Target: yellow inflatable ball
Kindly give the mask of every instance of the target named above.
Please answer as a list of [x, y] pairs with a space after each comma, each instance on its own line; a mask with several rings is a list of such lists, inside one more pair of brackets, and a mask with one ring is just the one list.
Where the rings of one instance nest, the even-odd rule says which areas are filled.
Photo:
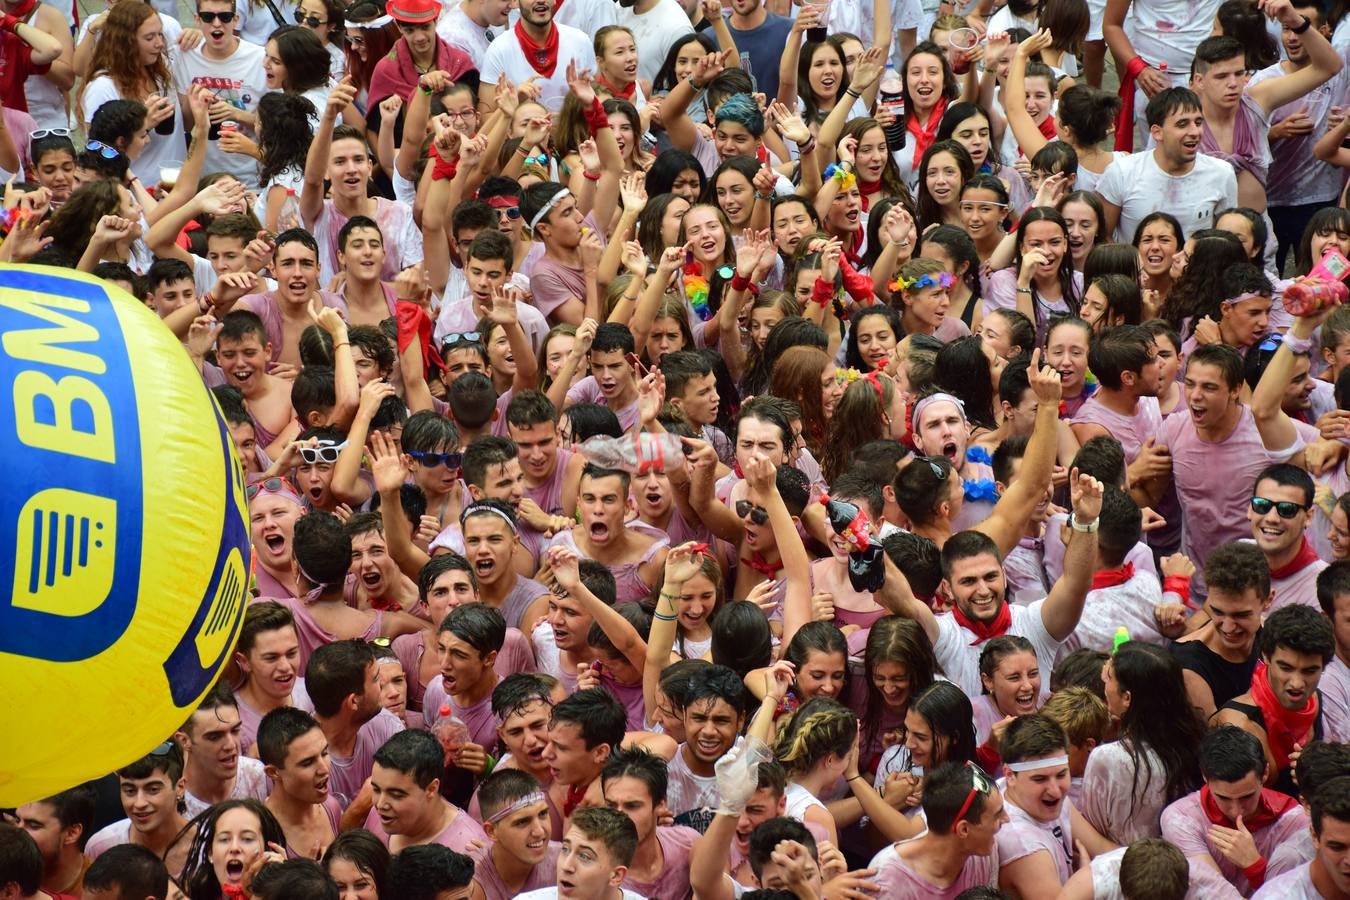
[[226, 424], [183, 347], [148, 308], [121, 290], [80, 272], [37, 266], [0, 266], [0, 456], [6, 468], [0, 496], [0, 586], [10, 588], [10, 601], [0, 603], [0, 808], [44, 798], [125, 765], [145, 755], [183, 723], [217, 677], [238, 634], [249, 587], [249, 536], [242, 474]]

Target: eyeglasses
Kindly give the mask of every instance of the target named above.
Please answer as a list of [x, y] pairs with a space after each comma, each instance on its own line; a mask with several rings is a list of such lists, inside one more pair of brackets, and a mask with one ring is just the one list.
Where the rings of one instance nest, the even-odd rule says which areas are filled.
[[969, 810], [977, 794], [986, 796], [992, 793], [994, 789], [994, 784], [979, 766], [967, 761], [966, 768], [970, 770], [972, 775], [972, 788], [954, 818], [951, 830], [955, 834], [957, 826]]
[[345, 34], [344, 36], [347, 43], [353, 46], [363, 46], [366, 42], [366, 38], [362, 35]]
[[750, 501], [742, 499], [736, 502], [735, 507], [736, 514], [743, 519], [748, 516], [753, 524], [764, 526], [768, 521], [768, 514], [766, 509], [751, 503]]
[[69, 138], [72, 132], [66, 128], [52, 128], [50, 129], [40, 129], [35, 131], [30, 134], [30, 141], [34, 141], [49, 137], [62, 137]]
[[482, 332], [471, 331], [470, 332], [454, 333], [448, 333], [442, 341], [442, 347], [447, 347], [453, 345], [467, 343], [481, 343], [482, 339]]
[[92, 152], [96, 152], [104, 158], [109, 160], [118, 158], [121, 154], [116, 148], [96, 140], [91, 140], [86, 143], [86, 150]]
[[298, 495], [298, 490], [284, 477], [275, 476], [246, 486], [246, 501], [252, 501], [259, 492], [272, 493], [282, 493], [286, 492]]
[[446, 111], [442, 114], [449, 119], [456, 119], [469, 120], [477, 115], [476, 110], [471, 109], [463, 111]]
[[227, 24], [233, 21], [236, 15], [235, 11], [213, 12], [209, 12], [198, 10], [196, 14], [198, 19], [204, 23], [209, 23], [217, 20], [221, 24]]
[[501, 207], [497, 208], [498, 212], [505, 214], [508, 219], [513, 220], [517, 220], [521, 218], [521, 213], [518, 206], [513, 206], [511, 207]]
[[322, 442], [316, 447], [299, 447], [299, 452], [304, 462], [308, 464], [325, 463], [335, 463], [339, 457], [341, 450], [348, 446], [348, 441], [344, 440], [340, 443], [328, 443]]
[[296, 16], [296, 21], [297, 25], [305, 25], [312, 29], [328, 24], [326, 20], [321, 21], [316, 17], [311, 15], [307, 16], [301, 11], [297, 11]]
[[409, 450], [408, 456], [428, 468], [433, 468], [443, 465], [452, 470], [457, 470], [462, 466], [462, 452], [437, 453], [422, 451], [413, 451]]
[[1294, 518], [1300, 513], [1306, 511], [1307, 507], [1292, 501], [1275, 501], [1254, 495], [1249, 503], [1253, 512], [1260, 516], [1268, 514], [1273, 508], [1281, 519], [1289, 520]]

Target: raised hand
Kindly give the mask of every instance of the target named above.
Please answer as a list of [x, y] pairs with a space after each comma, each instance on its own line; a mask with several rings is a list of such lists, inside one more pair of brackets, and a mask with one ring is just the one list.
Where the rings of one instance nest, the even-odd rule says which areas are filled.
[[682, 585], [701, 571], [702, 561], [702, 552], [695, 549], [698, 545], [694, 542], [688, 542], [672, 549], [668, 552], [665, 565], [665, 583], [671, 586]]
[[579, 144], [577, 151], [583, 165], [587, 173], [592, 175], [600, 173], [602, 169], [602, 163], [596, 143], [591, 137]]
[[1074, 521], [1086, 524], [1096, 521], [1101, 509], [1103, 489], [1102, 483], [1093, 477], [1074, 468], [1071, 472], [1070, 485]]
[[[1028, 368], [1028, 379], [1036, 395], [1039, 404], [1046, 404], [1057, 407], [1062, 395], [1061, 377], [1059, 371], [1050, 365], [1041, 365], [1041, 353], [1039, 348], [1033, 350], [1031, 362]], [[1075, 475], [1071, 474], [1071, 483], [1077, 480]]]
[[629, 241], [624, 243], [621, 253], [621, 261], [627, 271], [635, 277], [643, 277], [647, 274], [648, 260], [640, 242], [634, 241]]
[[635, 215], [645, 207], [648, 198], [645, 186], [645, 174], [641, 172], [633, 172], [624, 176], [620, 182], [620, 194], [622, 202], [622, 207], [625, 212], [630, 212]]
[[562, 546], [554, 546], [547, 551], [547, 559], [557, 585], [570, 593], [576, 591], [581, 585], [581, 579], [579, 571], [579, 556], [575, 550]]
[[[419, 86], [434, 94], [443, 94], [454, 81], [447, 71], [436, 69], [422, 74], [419, 79]], [[499, 91], [501, 87], [500, 81], [498, 85]], [[383, 113], [383, 102], [381, 108]]]
[[408, 471], [392, 439], [386, 434], [376, 431], [370, 435], [369, 440], [371, 455], [371, 469], [377, 491], [382, 492], [397, 492], [408, 479]]
[[879, 80], [885, 65], [886, 49], [879, 47], [871, 47], [857, 58], [850, 86], [855, 90], [860, 92], [868, 89]]
[[431, 290], [428, 277], [420, 263], [401, 270], [394, 280], [394, 288], [398, 299], [418, 303], [424, 305], [429, 304]]
[[332, 121], [336, 121], [341, 115], [354, 101], [358, 92], [358, 88], [349, 76], [345, 76], [330, 92], [325, 106], [324, 115]]
[[204, 357], [211, 349], [219, 332], [223, 326], [210, 314], [196, 317], [189, 328], [188, 337], [186, 344], [192, 356], [196, 358]]
[[584, 109], [590, 107], [596, 98], [592, 75], [590, 70], [578, 66], [574, 59], [567, 65], [566, 80], [570, 90], [581, 104]]
[[379, 107], [382, 119], [382, 122], [387, 121], [392, 124], [396, 119], [403, 105], [402, 97], [397, 94], [393, 94], [388, 97], [379, 103]]
[[519, 313], [517, 303], [519, 299], [519, 290], [510, 285], [505, 285], [495, 289], [492, 294], [490, 307], [487, 312], [488, 318], [495, 324], [505, 326], [517, 324], [519, 320]]

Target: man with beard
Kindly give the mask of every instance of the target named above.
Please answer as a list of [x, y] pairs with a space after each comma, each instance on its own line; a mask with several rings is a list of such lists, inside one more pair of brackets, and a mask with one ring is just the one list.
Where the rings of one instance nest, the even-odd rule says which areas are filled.
[[[345, 808], [353, 803], [371, 773], [374, 753], [395, 733], [403, 730], [403, 723], [381, 708], [379, 665], [371, 647], [365, 640], [353, 639], [322, 645], [312, 654], [306, 669], [306, 683], [315, 707], [315, 716], [328, 742], [330, 768], [329, 790]], [[368, 808], [368, 794], [363, 800]]]
[[240, 738], [242, 727], [236, 701], [226, 685], [218, 684], [202, 701], [174, 737], [182, 748], [184, 756], [184, 813], [190, 819], [214, 804], [227, 799], [265, 799], [268, 789], [263, 764], [255, 759], [242, 756]]
[[595, 59], [590, 36], [576, 28], [553, 21], [557, 5], [554, 0], [527, 0], [520, 4], [520, 19], [514, 28], [499, 35], [492, 41], [483, 57], [481, 71], [481, 91], [492, 91], [503, 77], [518, 85], [534, 79], [541, 89], [541, 99], [566, 95], [568, 89], [566, 74], [573, 65], [579, 70], [595, 70]]
[[338, 833], [341, 807], [328, 788], [331, 771], [327, 740], [318, 722], [306, 712], [290, 707], [282, 707], [267, 714], [258, 727], [258, 750], [272, 788], [265, 804], [282, 826], [289, 851], [297, 857], [318, 859]]
[[1080, 841], [1094, 856], [1116, 847], [1093, 829], [1068, 798], [1071, 781], [1067, 737], [1058, 724], [1038, 713], [1015, 718], [998, 742], [1006, 781], [1004, 796], [1008, 821], [997, 833], [1000, 887], [1021, 897], [1053, 897], [1072, 876], [1075, 841]]
[[1263, 626], [1259, 637], [1261, 660], [1254, 669], [1249, 691], [1224, 704], [1215, 715], [1214, 723], [1236, 725], [1260, 738], [1267, 761], [1266, 781], [1279, 791], [1297, 797], [1299, 789], [1293, 778], [1291, 756], [1312, 740], [1322, 739], [1324, 731], [1321, 694], [1318, 685], [1325, 667], [1334, 655], [1335, 647], [1332, 625], [1320, 611], [1303, 606], [1290, 606], [1272, 613]]
[[1167, 208], [1184, 212], [1183, 236], [1214, 224], [1216, 211], [1238, 205], [1237, 180], [1231, 165], [1222, 160], [1199, 154], [1204, 126], [1200, 100], [1191, 90], [1176, 86], [1156, 92], [1148, 102], [1145, 115], [1156, 147], [1118, 160], [1106, 170], [1097, 186], [1106, 214], [1107, 233], [1113, 233], [1117, 241], [1130, 242], [1141, 220], [1159, 207], [1160, 198]]
[[[1090, 585], [1096, 557], [1096, 535], [1104, 487], [1094, 478], [1074, 472], [1070, 481], [1073, 512], [1069, 520], [1071, 535], [1064, 561], [1064, 574], [1052, 587], [1049, 596], [1028, 606], [1012, 605], [1007, 600], [1007, 583], [999, 547], [989, 536], [978, 531], [965, 531], [951, 537], [942, 548], [943, 594], [953, 599], [953, 612], [937, 616], [913, 594], [903, 574], [888, 559], [886, 585], [875, 594], [878, 602], [895, 612], [921, 624], [933, 645], [935, 657], [948, 677], [971, 697], [980, 695], [979, 655], [986, 640], [1005, 634], [1026, 637], [1034, 647], [1042, 671], [1052, 671], [1060, 647], [1078, 625]], [[922, 462], [911, 464], [907, 471]]]
[[[53, 895], [80, 894], [85, 873], [91, 862], [82, 852], [93, 826], [95, 811], [95, 790], [88, 784], [74, 787], [53, 796], [18, 806], [16, 813], [18, 825], [30, 835], [41, 855], [42, 866], [41, 879], [42, 890]], [[0, 888], [5, 887], [9, 880], [0, 876]]]

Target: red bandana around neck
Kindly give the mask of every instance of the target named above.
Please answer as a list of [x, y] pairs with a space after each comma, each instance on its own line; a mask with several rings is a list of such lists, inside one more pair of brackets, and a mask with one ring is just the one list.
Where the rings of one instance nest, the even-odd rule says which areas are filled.
[[615, 98], [632, 101], [635, 95], [637, 86], [637, 81], [631, 83], [625, 88], [620, 88], [613, 85], [604, 76], [597, 76], [595, 80], [600, 85], [609, 90]]
[[1272, 580], [1286, 578], [1300, 571], [1320, 558], [1308, 539], [1305, 535], [1298, 554], [1287, 564], [1277, 569], [1272, 569], [1270, 575]]
[[1295, 743], [1305, 743], [1314, 724], [1318, 711], [1318, 698], [1316, 692], [1310, 696], [1304, 706], [1297, 710], [1288, 710], [1280, 704], [1269, 681], [1267, 664], [1260, 660], [1253, 671], [1250, 690], [1255, 705], [1260, 709], [1264, 719], [1268, 745], [1278, 769], [1283, 770], [1289, 766], [1289, 755], [1293, 752]]
[[[1295, 799], [1285, 794], [1266, 788], [1262, 788], [1257, 808], [1249, 815], [1243, 817], [1243, 824], [1249, 831], [1254, 832], [1278, 820], [1284, 813], [1297, 804]], [[1236, 828], [1236, 823], [1228, 819], [1219, 808], [1206, 783], [1200, 790], [1200, 799], [1202, 808], [1210, 823], [1216, 825], [1232, 829]]]
[[1135, 569], [1132, 563], [1126, 562], [1122, 567], [1114, 569], [1099, 570], [1094, 573], [1091, 588], [1093, 590], [1116, 586], [1127, 582], [1135, 575]]
[[551, 78], [557, 68], [559, 47], [559, 30], [555, 24], [551, 23], [548, 37], [542, 45], [538, 43], [526, 33], [522, 21], [518, 20], [514, 30], [526, 60], [535, 71], [544, 78]]
[[1004, 635], [1012, 624], [1011, 608], [1006, 600], [1001, 603], [999, 611], [994, 620], [990, 622], [978, 622], [968, 618], [957, 604], [953, 606], [952, 613], [957, 623], [975, 634], [977, 638], [969, 644], [974, 647], [987, 640]]
[[768, 562], [762, 554], [753, 550], [749, 558], [741, 556], [741, 562], [753, 570], [758, 572], [771, 580], [777, 578], [777, 573], [783, 569], [784, 565], [781, 560], [776, 564]]
[[870, 206], [869, 195], [879, 192], [881, 189], [881, 181], [869, 182], [859, 178], [857, 184], [861, 197], [862, 207], [863, 211], [868, 211]]
[[914, 171], [918, 170], [924, 153], [935, 140], [937, 132], [948, 105], [948, 100], [944, 97], [938, 103], [931, 112], [926, 125], [920, 125], [917, 115], [910, 114], [907, 118], [907, 128], [914, 140], [913, 165]]

